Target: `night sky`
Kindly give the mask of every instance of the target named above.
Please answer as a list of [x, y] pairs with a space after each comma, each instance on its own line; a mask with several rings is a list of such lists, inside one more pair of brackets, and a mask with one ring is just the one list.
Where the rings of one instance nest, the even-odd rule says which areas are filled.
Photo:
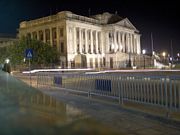
[[141, 44], [142, 48], [147, 50], [149, 53], [151, 50], [151, 34], [152, 32], [154, 43], [154, 50], [159, 52], [166, 51], [170, 53], [171, 45], [172, 40], [172, 45], [174, 56], [178, 52], [180, 52], [180, 29], [179, 27], [180, 23], [180, 19], [177, 17], [180, 17], [180, 5], [177, 0], [170, 0], [172, 1], [164, 0], [146, 0], [142, 1], [138, 0], [95, 0], [91, 1], [83, 0], [26, 0], [0, 0], [0, 33], [11, 34], [17, 35], [17, 30], [21, 21], [34, 19], [56, 13], [64, 10], [68, 10], [80, 15], [88, 16], [88, 10], [91, 9], [91, 15], [106, 12], [114, 13], [117, 11], [120, 16], [125, 18], [126, 16], [130, 20], [135, 27], [140, 31], [141, 37]]

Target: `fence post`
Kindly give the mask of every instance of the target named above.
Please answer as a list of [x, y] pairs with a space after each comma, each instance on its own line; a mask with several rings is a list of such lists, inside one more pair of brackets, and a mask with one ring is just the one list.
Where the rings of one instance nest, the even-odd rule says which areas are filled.
[[37, 72], [37, 87], [38, 89], [38, 84], [39, 74]]
[[119, 80], [119, 76], [117, 80], [118, 82], [117, 81], [118, 85], [118, 92], [119, 100], [119, 104], [121, 104], [121, 96], [120, 92], [121, 90], [119, 85], [120, 81]]
[[169, 105], [170, 103], [170, 108], [169, 108], [171, 112], [172, 106], [172, 81], [170, 77], [169, 80], [170, 78], [169, 84], [170, 82], [169, 86], [170, 84], [170, 90], [169, 88], [170, 92], [170, 102]]

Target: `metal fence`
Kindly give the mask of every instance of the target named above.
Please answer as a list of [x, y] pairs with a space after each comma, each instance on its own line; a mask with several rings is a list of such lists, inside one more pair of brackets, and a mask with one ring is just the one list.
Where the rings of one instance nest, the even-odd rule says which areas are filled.
[[52, 87], [64, 88], [71, 91], [81, 93], [87, 93], [88, 97], [93, 98], [93, 96], [104, 97], [110, 98], [120, 103], [121, 105], [125, 101], [138, 102], [138, 103], [155, 105], [158, 106], [163, 107], [171, 111], [180, 111], [180, 76], [160, 76], [138, 75], [122, 75], [118, 73], [116, 74], [113, 73], [109, 74], [62, 74], [42, 73], [38, 73], [37, 82], [37, 87], [41, 87], [43, 86], [48, 87]]

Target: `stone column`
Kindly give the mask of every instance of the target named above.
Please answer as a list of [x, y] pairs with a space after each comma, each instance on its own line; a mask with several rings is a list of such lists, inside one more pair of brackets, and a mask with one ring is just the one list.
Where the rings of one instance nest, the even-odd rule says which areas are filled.
[[105, 49], [105, 53], [108, 52], [109, 52], [109, 46], [110, 48], [109, 43], [109, 32], [107, 32], [109, 31], [105, 32], [105, 36], [106, 44], [104, 45], [106, 45]]
[[99, 51], [98, 49], [99, 53], [102, 53], [102, 47], [101, 43], [102, 45], [101, 38], [101, 32], [99, 30], [98, 35], [98, 45]]
[[90, 30], [91, 40], [91, 53], [93, 53], [93, 36], [92, 32], [94, 31]]
[[140, 40], [140, 35], [137, 35], [137, 54], [140, 54], [141, 53]]
[[120, 36], [122, 36], [121, 32], [119, 32], [118, 39], [119, 47], [119, 51], [122, 52], [122, 46], [123, 48], [122, 43], [122, 39], [121, 41], [122, 37]]
[[52, 28], [50, 28], [50, 41], [51, 47], [53, 45], [53, 41], [52, 34]]
[[35, 31], [37, 32], [37, 40], [40, 40], [39, 35], [39, 31]]
[[98, 55], [99, 50], [98, 52], [98, 33], [99, 32], [95, 31], [96, 43], [95, 48], [96, 46], [96, 52]]
[[80, 55], [82, 52], [82, 30], [83, 29], [79, 28], [79, 49]]
[[130, 34], [128, 32], [128, 51], [130, 54], [131, 50], [131, 44], [130, 39], [131, 41], [130, 36]]
[[74, 27], [73, 30], [73, 34], [74, 44], [73, 42], [74, 46], [74, 53], [77, 54], [77, 39], [76, 41], [77, 37], [77, 34], [76, 36], [77, 30], [76, 32], [76, 27]]
[[113, 37], [114, 41], [113, 40], [114, 47], [114, 52], [118, 51], [117, 50], [117, 42], [116, 35], [116, 31], [114, 31], [113, 35], [114, 39]]
[[60, 50], [60, 31], [58, 27], [56, 29], [57, 32], [56, 33], [57, 45], [57, 50]]
[[128, 42], [127, 33], [125, 33], [125, 53], [129, 52], [128, 51]]
[[122, 33], [122, 42], [123, 52], [125, 52], [125, 33]]
[[134, 49], [133, 40], [133, 34], [131, 34], [131, 52], [134, 53]]
[[130, 39], [129, 33], [127, 33], [126, 36], [126, 41], [127, 53], [131, 52], [130, 51], [130, 41], [129, 43]]
[[87, 54], [87, 60], [86, 58], [87, 62], [87, 68], [90, 68], [90, 59]]
[[137, 49], [136, 40], [136, 36], [134, 35], [133, 34], [134, 38], [133, 40], [135, 41], [133, 41], [134, 45], [134, 52], [137, 53]]
[[45, 29], [42, 30], [43, 34], [43, 42], [46, 43], [46, 40]]
[[88, 37], [87, 30], [86, 28], [85, 31], [85, 52], [87, 55], [88, 51], [88, 40], [87, 35]]
[[[101, 53], [102, 55], [104, 52], [104, 48], [103, 44], [104, 44], [102, 35], [104, 35], [104, 33], [103, 32], [99, 32], [99, 39], [100, 45], [99, 45]], [[105, 37], [104, 36], [104, 38], [105, 38]]]

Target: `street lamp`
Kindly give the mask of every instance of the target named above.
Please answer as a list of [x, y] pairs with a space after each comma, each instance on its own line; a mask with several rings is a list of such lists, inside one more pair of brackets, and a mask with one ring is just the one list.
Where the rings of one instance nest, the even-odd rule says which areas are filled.
[[10, 61], [8, 58], [7, 58], [5, 61], [7, 65]]
[[171, 56], [169, 59], [170, 69], [172, 69], [173, 59]]
[[177, 53], [177, 61], [179, 61], [180, 55], [180, 53]]
[[9, 72], [10, 74], [10, 69], [8, 69], [8, 65], [10, 61], [8, 58], [6, 59], [5, 60], [5, 68], [6, 72]]
[[164, 59], [164, 62], [165, 64], [165, 60], [166, 52], [163, 52], [162, 55]]
[[145, 68], [145, 58], [146, 50], [144, 49], [143, 48], [142, 52], [144, 60], [144, 70]]

